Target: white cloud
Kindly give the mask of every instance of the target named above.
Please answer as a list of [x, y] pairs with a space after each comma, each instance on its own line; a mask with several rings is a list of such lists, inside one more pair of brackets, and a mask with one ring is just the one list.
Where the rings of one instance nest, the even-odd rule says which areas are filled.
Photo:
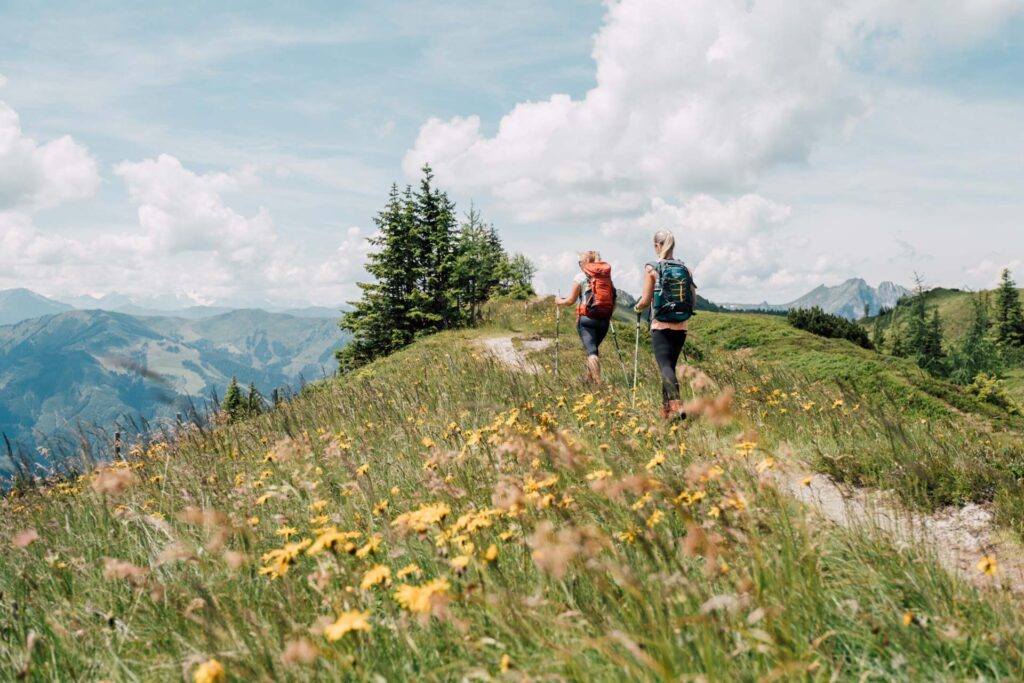
[[[60, 170], [29, 185], [13, 183], [8, 176], [0, 176], [0, 196], [18, 197], [17, 208], [0, 212], [0, 286], [29, 286], [51, 294], [88, 294], [120, 291], [147, 300], [175, 298], [183, 303], [298, 304], [311, 303], [335, 304], [353, 294], [353, 281], [360, 275], [368, 244], [358, 226], [346, 230], [336, 253], [327, 256], [311, 253], [279, 235], [269, 211], [264, 206], [247, 216], [226, 203], [224, 195], [259, 189], [260, 179], [249, 166], [234, 172], [199, 174], [185, 168], [177, 158], [164, 154], [154, 159], [117, 164], [113, 171], [125, 181], [131, 201], [137, 205], [137, 227], [106, 229], [84, 238], [55, 231], [44, 233], [33, 225], [29, 209], [83, 194], [83, 185], [69, 182]], [[28, 145], [29, 153], [40, 149], [43, 162], [26, 165], [48, 171], [48, 161], [75, 153], [69, 138], [64, 145]]]
[[875, 70], [904, 69], [928, 51], [975, 42], [1023, 7], [1014, 0], [957, 1], [891, 0], [842, 0], [834, 2], [775, 0], [609, 0], [605, 23], [595, 40], [596, 86], [578, 100], [557, 93], [545, 101], [520, 103], [501, 119], [494, 136], [486, 136], [479, 116], [427, 120], [404, 160], [405, 173], [413, 176], [424, 162], [433, 164], [439, 182], [463, 190], [492, 192], [512, 215], [521, 220], [558, 219], [582, 214], [603, 215], [640, 209], [648, 196], [675, 196], [683, 192], [751, 189], [765, 170], [781, 163], [802, 162], [822, 135], [855, 122], [869, 111], [870, 93], [851, 65], [867, 63]]
[[[681, 242], [708, 291], [739, 298], [760, 295], [773, 300], [826, 279], [849, 276], [849, 256], [834, 258], [794, 251], [809, 242], [797, 243], [784, 229], [790, 210], [755, 193], [769, 169], [805, 163], [822, 140], [839, 140], [872, 113], [880, 87], [917, 69], [934, 53], [971, 46], [995, 32], [1012, 16], [1024, 13], [1024, 4], [1013, 0], [608, 0], [605, 21], [593, 44], [597, 84], [579, 100], [557, 93], [544, 101], [519, 103], [501, 118], [493, 134], [475, 114], [426, 121], [402, 165], [411, 177], [428, 161], [441, 184], [466, 193], [491, 194], [509, 217], [520, 222], [576, 222], [602, 220], [606, 236], [619, 240], [617, 251], [632, 258], [620, 272], [629, 285], [639, 274], [633, 262], [648, 259], [647, 233], [664, 226], [676, 226], [686, 234]], [[540, 286], [560, 281], [554, 272], [566, 258], [531, 254], [538, 260]], [[644, 233], [642, 253], [632, 245]]]
[[993, 289], [998, 285], [1003, 269], [1009, 269], [1013, 278], [1019, 283], [1018, 287], [1024, 286], [1020, 284], [1024, 279], [1021, 275], [1021, 271], [1024, 270], [1024, 260], [1018, 258], [1005, 261], [999, 261], [987, 259], [964, 271], [965, 281], [960, 285], [972, 289]]
[[[658, 197], [652, 200], [647, 211], [638, 217], [609, 220], [602, 224], [602, 231], [606, 236], [617, 239], [631, 255], [629, 263], [640, 263], [654, 259], [651, 237], [659, 229], [670, 229], [676, 238], [676, 256], [690, 264], [703, 295], [716, 297], [727, 292], [732, 296], [769, 298], [776, 304], [779, 295], [764, 291], [765, 287], [784, 290], [819, 282], [822, 277], [832, 276], [835, 265], [829, 258], [818, 257], [807, 264], [804, 255], [796, 256], [799, 246], [785, 230], [792, 209], [755, 194], [747, 194], [735, 199], [722, 201], [708, 195], [699, 195], [677, 206]], [[639, 268], [626, 268], [619, 280], [632, 289], [639, 286]], [[798, 273], [793, 267], [795, 257], [805, 263]]]
[[23, 134], [18, 114], [4, 102], [0, 100], [0, 211], [18, 211], [27, 213], [42, 208], [50, 207], [65, 201], [90, 197], [94, 195], [99, 186], [100, 181], [95, 162], [84, 147], [78, 145], [69, 135], [41, 144]]

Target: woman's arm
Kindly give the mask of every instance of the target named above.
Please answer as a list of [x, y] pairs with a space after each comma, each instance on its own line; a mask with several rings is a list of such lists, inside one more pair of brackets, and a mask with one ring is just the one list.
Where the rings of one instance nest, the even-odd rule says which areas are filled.
[[649, 265], [645, 267], [645, 274], [643, 291], [640, 299], [634, 307], [635, 312], [640, 312], [649, 306], [653, 298], [656, 279], [656, 272]]
[[560, 299], [556, 297], [555, 301], [556, 305], [566, 305], [575, 304], [578, 300], [581, 294], [581, 287], [579, 283], [574, 281], [572, 288], [568, 296]]

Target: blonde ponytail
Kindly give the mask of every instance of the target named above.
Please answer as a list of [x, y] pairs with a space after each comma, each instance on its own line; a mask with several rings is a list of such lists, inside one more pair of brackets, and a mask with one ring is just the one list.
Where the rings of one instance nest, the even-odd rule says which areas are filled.
[[658, 252], [659, 259], [669, 259], [673, 257], [674, 248], [675, 242], [673, 234], [667, 230], [660, 230], [654, 234], [654, 244]]

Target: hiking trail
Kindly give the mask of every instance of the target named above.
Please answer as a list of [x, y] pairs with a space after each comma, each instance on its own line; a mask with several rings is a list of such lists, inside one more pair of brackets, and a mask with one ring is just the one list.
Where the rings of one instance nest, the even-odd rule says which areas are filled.
[[[961, 508], [949, 507], [931, 513], [917, 512], [908, 509], [890, 492], [839, 485], [826, 475], [818, 474], [803, 476], [788, 472], [776, 472], [773, 479], [780, 490], [803, 503], [811, 510], [830, 522], [843, 527], [872, 529], [883, 532], [898, 546], [917, 546], [925, 549], [947, 570], [979, 588], [997, 589], [1004, 588], [1017, 595], [1024, 595], [1024, 546], [1010, 538], [1010, 532], [996, 527], [992, 512], [983, 506], [971, 503]], [[986, 554], [994, 557], [997, 564], [996, 574], [990, 577], [978, 570], [977, 564]]]
[[[493, 358], [513, 371], [522, 372], [529, 374], [538, 374], [541, 370], [540, 366], [527, 358], [523, 350], [517, 349], [511, 336], [485, 337], [482, 342], [485, 349]], [[536, 352], [548, 348], [553, 342], [549, 339], [535, 337], [522, 340], [521, 345], [525, 351]]]
[[[981, 589], [1003, 589], [1024, 597], [1024, 545], [1010, 538], [1010, 533], [997, 527], [992, 512], [983, 505], [969, 504], [961, 508], [950, 507], [931, 513], [916, 512], [908, 509], [890, 492], [839, 485], [824, 474], [799, 474], [791, 471], [775, 471], [772, 479], [780, 491], [804, 504], [810, 511], [831, 523], [847, 528], [859, 528], [883, 532], [898, 547], [914, 546], [925, 549], [947, 571]], [[521, 341], [522, 351], [514, 345], [512, 335], [483, 338], [482, 344], [489, 354], [512, 371], [537, 374], [541, 366], [527, 358], [524, 351], [540, 351], [549, 347], [553, 340], [535, 337]], [[994, 557], [998, 568], [994, 576], [988, 576], [977, 569], [977, 563], [986, 555]]]

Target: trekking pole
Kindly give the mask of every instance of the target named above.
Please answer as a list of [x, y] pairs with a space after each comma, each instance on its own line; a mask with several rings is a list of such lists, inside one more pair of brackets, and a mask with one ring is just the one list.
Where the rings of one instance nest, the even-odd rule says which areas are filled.
[[627, 389], [629, 388], [629, 378], [623, 358], [614, 323], [614, 321], [610, 321], [611, 330], [618, 358], [619, 359]]
[[638, 367], [638, 358], [640, 331], [641, 319], [641, 313], [637, 311], [636, 318], [635, 348], [634, 355], [633, 382], [632, 385], [632, 400], [631, 405], [635, 408]]
[[560, 297], [560, 290], [556, 294], [556, 324], [555, 347], [555, 360], [554, 367], [555, 377], [557, 378], [559, 374], [559, 359], [560, 325], [560, 308], [557, 302]]

